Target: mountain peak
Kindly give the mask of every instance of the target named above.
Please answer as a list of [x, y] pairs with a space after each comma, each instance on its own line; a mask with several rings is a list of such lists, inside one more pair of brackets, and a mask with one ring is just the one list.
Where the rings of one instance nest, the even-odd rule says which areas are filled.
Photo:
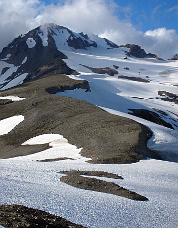
[[16, 38], [6, 47], [3, 50], [0, 54], [0, 58], [3, 62], [3, 67], [0, 72], [0, 77], [2, 74], [2, 82], [0, 85], [0, 90], [6, 89], [11, 87], [15, 85], [11, 81], [20, 77], [24, 79], [21, 81], [33, 80], [43, 76], [44, 75], [41, 71], [37, 73], [36, 72], [44, 66], [50, 65], [51, 74], [52, 73], [58, 74], [56, 73], [70, 74], [76, 72], [68, 67], [62, 59], [67, 59], [66, 52], [74, 52], [77, 50], [84, 50], [89, 53], [95, 50], [105, 50], [119, 47], [107, 39], [102, 38], [92, 35], [90, 36], [86, 34], [82, 33], [76, 33], [65, 27], [52, 23], [46, 23], [32, 30], [27, 33]]
[[57, 30], [64, 29], [69, 30], [69, 29], [63, 26], [58, 25], [54, 23], [47, 23], [43, 24], [38, 27], [39, 29], [39, 31], [43, 32], [53, 30]]

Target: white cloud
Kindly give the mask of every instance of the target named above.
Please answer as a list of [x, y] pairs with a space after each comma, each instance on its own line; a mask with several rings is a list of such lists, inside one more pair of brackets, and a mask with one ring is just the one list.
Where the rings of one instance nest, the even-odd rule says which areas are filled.
[[168, 9], [167, 12], [169, 13], [173, 11], [174, 11], [178, 12], [178, 5], [176, 5], [173, 7]]
[[[0, 32], [1, 35], [0, 50], [10, 42], [14, 38], [20, 34], [25, 32], [42, 24], [51, 22], [68, 27], [70, 29], [76, 32], [92, 33], [104, 36], [109, 39], [118, 44], [134, 43], [142, 46], [148, 52], [152, 52], [163, 58], [171, 58], [178, 50], [178, 36], [174, 30], [167, 30], [163, 28], [152, 31], [148, 31], [144, 34], [143, 32], [136, 30], [132, 24], [118, 19], [115, 12], [117, 6], [114, 0], [75, 0], [59, 1], [58, 5], [53, 5], [53, 4], [46, 6], [39, 0], [0, 0], [0, 13], [1, 17]], [[129, 12], [130, 14], [130, 7]]]
[[148, 47], [152, 52], [154, 51], [159, 54], [159, 56], [163, 57], [164, 58], [170, 58], [176, 53], [178, 53], [178, 36], [175, 30], [174, 29], [168, 30], [165, 28], [159, 28], [152, 31], [150, 30], [145, 33], [145, 39], [150, 41], [151, 45], [150, 48], [148, 45]]
[[21, 34], [22, 33], [27, 32], [31, 27], [32, 29], [31, 23], [33, 19], [38, 12], [38, 7], [39, 1], [37, 0], [0, 0], [0, 13], [1, 17], [0, 30], [1, 37], [0, 35], [0, 50], [10, 42], [17, 36]]

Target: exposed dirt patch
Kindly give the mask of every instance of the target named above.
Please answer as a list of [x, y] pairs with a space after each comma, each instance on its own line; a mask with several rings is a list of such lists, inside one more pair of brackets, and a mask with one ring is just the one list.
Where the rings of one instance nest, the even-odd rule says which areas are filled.
[[74, 159], [66, 157], [62, 157], [60, 158], [50, 159], [38, 160], [36, 161], [43, 162], [50, 162], [64, 160], [74, 160]]
[[6, 105], [13, 102], [12, 100], [6, 99], [0, 99], [0, 105]]
[[95, 191], [107, 193], [116, 195], [135, 200], [145, 201], [149, 199], [136, 193], [128, 190], [120, 186], [113, 182], [104, 181], [99, 179], [89, 177], [85, 177], [81, 175], [90, 176], [94, 176], [111, 178], [118, 179], [123, 179], [122, 177], [115, 174], [99, 171], [79, 171], [74, 170], [70, 171], [63, 171], [59, 173], [66, 174], [68, 175], [66, 176], [62, 176], [60, 179], [61, 181], [78, 188]]
[[118, 75], [118, 78], [130, 80], [140, 82], [147, 82], [145, 83], [151, 82], [149, 80], [138, 77], [132, 77], [120, 75], [119, 77]]
[[55, 95], [47, 93], [46, 90], [55, 86], [59, 88], [66, 86], [66, 85], [71, 87], [84, 81], [77, 81], [63, 75], [53, 75], [33, 81], [25, 83], [22, 85], [2, 92], [0, 96], [14, 96], [25, 97], [26, 99], [7, 104], [8, 105], [0, 105], [0, 119], [4, 119], [11, 116], [18, 115], [22, 115], [26, 118], [9, 133], [0, 137], [0, 158], [6, 158], [25, 155], [41, 151], [49, 148], [49, 144], [30, 146], [21, 146], [22, 143], [33, 137], [43, 134], [49, 133], [60, 134], [67, 138], [70, 144], [76, 145], [79, 148], [83, 148], [81, 152], [84, 157], [91, 158], [93, 163], [130, 163], [135, 162], [146, 157], [160, 158], [156, 153], [149, 150], [146, 146], [147, 141], [150, 131], [142, 125], [132, 120], [107, 113], [99, 108], [85, 101]]
[[5, 227], [24, 228], [28, 227], [29, 228], [78, 228], [82, 228], [83, 226], [75, 224], [61, 217], [53, 215], [44, 211], [30, 208], [20, 205], [0, 205], [0, 225], [1, 225]]

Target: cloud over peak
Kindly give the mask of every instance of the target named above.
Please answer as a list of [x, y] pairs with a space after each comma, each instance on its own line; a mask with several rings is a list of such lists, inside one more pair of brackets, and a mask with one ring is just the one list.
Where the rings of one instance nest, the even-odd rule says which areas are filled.
[[148, 52], [152, 52], [163, 58], [170, 58], [178, 52], [178, 36], [175, 30], [168, 30], [165, 28], [159, 28], [152, 31], [150, 30], [145, 33], [139, 31], [133, 26], [131, 22], [127, 22], [119, 20], [115, 12], [117, 5], [113, 0], [75, 0], [61, 1], [56, 5], [53, 4], [49, 5], [45, 5], [41, 0], [0, 0], [0, 9], [1, 19], [0, 30], [1, 36], [0, 41], [0, 50], [10, 42], [17, 36], [22, 33], [25, 33], [38, 26], [45, 23], [55, 23], [69, 28], [76, 32], [93, 33], [100, 36], [105, 37], [120, 45], [120, 44], [133, 43], [140, 45]]

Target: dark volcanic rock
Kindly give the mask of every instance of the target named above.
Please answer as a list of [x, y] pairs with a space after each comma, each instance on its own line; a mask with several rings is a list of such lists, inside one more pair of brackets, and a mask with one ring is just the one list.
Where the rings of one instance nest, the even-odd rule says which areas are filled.
[[83, 82], [79, 83], [77, 83], [71, 86], [67, 85], [66, 86], [62, 86], [56, 87], [58, 86], [47, 88], [46, 91], [51, 94], [55, 94], [59, 92], [63, 92], [67, 90], [82, 89], [86, 90], [85, 91], [85, 92], [89, 92], [91, 91], [88, 81], [84, 80]]
[[64, 62], [64, 61], [58, 58], [50, 62], [46, 65], [44, 65], [41, 67], [35, 70], [28, 74], [29, 75], [25, 78], [24, 82], [26, 82], [38, 79], [42, 77], [46, 77], [52, 75], [62, 74], [71, 75], [69, 74], [77, 75], [78, 73], [74, 70], [68, 67]]
[[1, 72], [1, 76], [2, 75], [10, 68], [8, 67], [4, 67]]
[[144, 109], [128, 109], [133, 112], [129, 113], [130, 114], [131, 114], [138, 117], [142, 118], [155, 123], [161, 125], [162, 125], [169, 128], [174, 129], [170, 123], [168, 123], [162, 119], [160, 117], [158, 114], [152, 111]]
[[152, 58], [157, 58], [157, 57], [156, 55], [151, 53], [147, 54], [144, 49], [142, 49], [139, 45], [131, 44], [128, 44], [120, 46], [123, 47], [129, 48], [131, 49], [127, 52], [125, 53], [129, 56], [134, 56], [138, 58], [143, 58], [147, 57]]
[[163, 98], [160, 99], [163, 100], [171, 102], [175, 102], [173, 103], [178, 104], [178, 95], [165, 91], [158, 91], [158, 95], [162, 96]]
[[[43, 45], [40, 35], [42, 33], [40, 27], [32, 30], [25, 35], [17, 38], [5, 48], [3, 50], [0, 54], [0, 59], [4, 59], [7, 55], [11, 56], [5, 61], [16, 66], [19, 66], [16, 72], [12, 73], [7, 79], [3, 86], [7, 85], [10, 81], [24, 73], [29, 73], [28, 78], [26, 78], [26, 81], [34, 80], [44, 76], [45, 72], [39, 73], [43, 67], [48, 65], [52, 68], [50, 74], [54, 73], [59, 73], [70, 74], [74, 72], [74, 70], [70, 69], [63, 60], [67, 58], [62, 52], [58, 51], [54, 40], [50, 33], [48, 35], [48, 45], [46, 46]], [[27, 41], [35, 43], [33, 47], [28, 47]], [[3, 69], [3, 72], [0, 73], [2, 74], [8, 69]], [[26, 58], [26, 61], [23, 60]]]
[[148, 56], [147, 55], [144, 49], [141, 49], [141, 47], [137, 45], [131, 44], [133, 45], [128, 44], [125, 46], [131, 49], [127, 52], [128, 57], [129, 56], [131, 55], [139, 58], [143, 58]]
[[110, 46], [112, 48], [119, 48], [119, 46], [109, 40], [105, 38], [104, 39], [108, 46]]
[[73, 36], [71, 36], [67, 41], [67, 42], [70, 47], [74, 47], [76, 49], [87, 49], [85, 48], [90, 47], [92, 46], [96, 48], [97, 46], [97, 44], [93, 41], [91, 44], [91, 40], [89, 43], [87, 40], [83, 40], [83, 39], [79, 37], [77, 38]]
[[17, 228], [26, 228], [24, 227], [33, 228], [81, 228], [84, 226], [75, 224], [61, 217], [53, 215], [44, 211], [36, 209], [30, 208], [20, 205], [0, 205], [0, 225], [1, 225], [6, 228], [10, 227]]

